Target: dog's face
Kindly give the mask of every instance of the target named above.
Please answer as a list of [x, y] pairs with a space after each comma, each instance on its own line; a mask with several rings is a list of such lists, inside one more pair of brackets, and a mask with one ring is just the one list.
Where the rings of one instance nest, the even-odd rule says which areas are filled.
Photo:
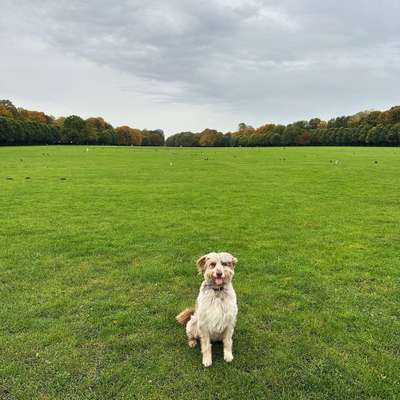
[[212, 283], [217, 286], [221, 286], [231, 281], [234, 274], [234, 268], [237, 262], [237, 259], [229, 253], [224, 252], [218, 253], [213, 252], [203, 256], [197, 261], [197, 265], [199, 269], [199, 271], [203, 274], [205, 281]]

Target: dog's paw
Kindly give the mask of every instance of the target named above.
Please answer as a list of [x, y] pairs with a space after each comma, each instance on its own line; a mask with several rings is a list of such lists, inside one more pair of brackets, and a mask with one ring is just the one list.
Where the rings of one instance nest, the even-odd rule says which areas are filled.
[[188, 345], [191, 349], [192, 348], [196, 347], [197, 343], [197, 340], [196, 339], [192, 339], [188, 341]]
[[202, 362], [204, 367], [210, 367], [212, 364], [212, 359], [210, 358], [203, 358], [203, 361]]
[[224, 354], [224, 358], [225, 362], [228, 362], [229, 363], [233, 361], [233, 356], [231, 352], [227, 353], [229, 352], [225, 353]]

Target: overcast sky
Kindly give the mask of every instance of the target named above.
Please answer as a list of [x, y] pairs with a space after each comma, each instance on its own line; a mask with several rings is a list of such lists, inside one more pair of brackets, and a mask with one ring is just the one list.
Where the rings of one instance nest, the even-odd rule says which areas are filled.
[[244, 1], [240, 0], [171, 0], [165, 1], [143, 0], [94, 1], [62, 0], [0, 0], [0, 98], [9, 98], [17, 106], [44, 111], [55, 116], [77, 114], [83, 117], [101, 116], [116, 126], [124, 124], [140, 128], [163, 128], [167, 134], [185, 130], [198, 131], [208, 127], [225, 131], [234, 130], [240, 121], [256, 126], [268, 122], [285, 123], [317, 116], [326, 119], [367, 109], [383, 109], [400, 103], [400, 0], [351, 0], [347, 1], [319, 0]]

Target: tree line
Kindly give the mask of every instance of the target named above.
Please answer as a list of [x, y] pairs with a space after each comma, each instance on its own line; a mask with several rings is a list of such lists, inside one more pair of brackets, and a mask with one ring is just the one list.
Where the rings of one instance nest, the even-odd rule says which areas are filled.
[[167, 138], [166, 146], [288, 146], [304, 146], [308, 145], [323, 146], [400, 146], [400, 106], [396, 106], [384, 111], [365, 111], [349, 116], [343, 116], [324, 121], [318, 118], [314, 118], [308, 121], [298, 121], [287, 125], [271, 124], [266, 124], [256, 128], [241, 122], [237, 131], [224, 133], [210, 129], [206, 129], [200, 133], [184, 132], [178, 133]]
[[0, 145], [29, 145], [50, 144], [123, 145], [127, 146], [131, 145], [138, 146], [162, 146], [165, 144], [164, 133], [161, 129], [155, 130], [142, 130], [124, 125], [115, 128], [101, 117], [93, 117], [85, 120], [78, 116], [74, 115], [66, 117], [55, 118], [42, 112], [26, 110], [22, 108], [17, 108], [8, 100], [0, 100]]
[[275, 124], [269, 123], [256, 128], [241, 122], [236, 131], [223, 133], [213, 129], [207, 129], [197, 133], [187, 131], [174, 134], [165, 140], [163, 130], [142, 130], [126, 126], [114, 127], [100, 117], [93, 117], [85, 120], [78, 116], [61, 117], [57, 119], [42, 112], [26, 110], [22, 108], [17, 108], [8, 100], [0, 100], [0, 145], [61, 144], [81, 144], [155, 146], [196, 147], [194, 146], [213, 147], [260, 146], [304, 146], [309, 145], [320, 146], [400, 146], [400, 106], [396, 106], [384, 111], [363, 111], [350, 116], [342, 116], [325, 121], [318, 118], [296, 122], [286, 125]]

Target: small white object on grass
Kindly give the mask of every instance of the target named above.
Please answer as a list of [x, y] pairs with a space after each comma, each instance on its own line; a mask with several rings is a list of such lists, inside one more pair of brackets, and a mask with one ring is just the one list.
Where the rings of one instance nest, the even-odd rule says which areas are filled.
[[90, 151], [89, 150], [89, 148], [86, 148], [86, 152]]

